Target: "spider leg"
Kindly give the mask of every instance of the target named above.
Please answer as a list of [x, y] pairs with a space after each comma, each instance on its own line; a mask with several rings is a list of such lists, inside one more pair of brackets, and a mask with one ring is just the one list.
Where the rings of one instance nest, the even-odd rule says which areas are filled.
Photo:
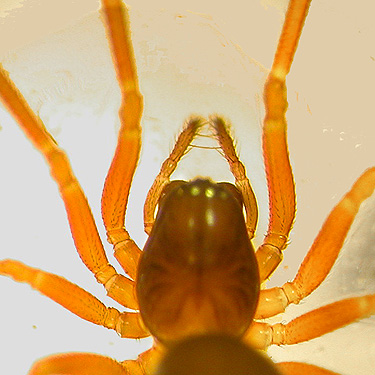
[[116, 331], [121, 337], [134, 338], [149, 337], [148, 331], [144, 328], [139, 312], [126, 312], [120, 313], [116, 308], [108, 308], [100, 301], [95, 297], [80, 287], [61, 277], [44, 271], [27, 266], [20, 262], [12, 260], [4, 260], [0, 262], [0, 274], [12, 277], [15, 281], [28, 283], [32, 287], [81, 318], [93, 323]]
[[263, 243], [256, 252], [260, 273], [261, 282], [266, 280], [278, 266], [282, 259], [282, 251], [287, 245], [288, 238], [295, 216], [295, 188], [289, 159], [286, 135], [287, 124], [285, 116], [287, 104], [285, 79], [290, 69], [301, 32], [308, 10], [310, 0], [292, 0], [289, 5], [272, 68], [265, 86], [264, 95], [266, 114], [263, 127], [263, 149], [269, 194], [269, 201], [270, 215], [268, 231]]
[[129, 277], [135, 279], [138, 262], [141, 251], [130, 237], [124, 226], [124, 222], [130, 187], [139, 157], [141, 142], [141, 128], [140, 124], [143, 108], [143, 98], [139, 90], [134, 54], [130, 35], [127, 9], [120, 0], [102, 0], [102, 12], [107, 33], [107, 37], [111, 45], [112, 58], [115, 67], [122, 98], [119, 114], [121, 126], [119, 133], [117, 147], [105, 183], [102, 198], [102, 215], [104, 224], [106, 228], [108, 241], [113, 245], [115, 256]]
[[319, 308], [309, 312], [293, 320], [286, 324], [279, 323], [272, 325], [268, 323], [260, 322], [254, 322], [250, 327], [243, 338], [256, 348], [265, 349], [271, 345], [289, 345], [307, 341], [333, 331], [357, 320], [365, 318], [375, 314], [375, 295], [367, 295], [365, 296], [345, 299]]
[[322, 227], [307, 255], [301, 265], [296, 276], [292, 282], [288, 282], [281, 287], [266, 289], [261, 291], [257, 311], [255, 317], [257, 319], [269, 317], [283, 312], [290, 303], [297, 303], [315, 290], [325, 278], [330, 271], [337, 258], [350, 227], [357, 213], [362, 202], [366, 199], [371, 196], [375, 188], [375, 168], [370, 168], [362, 174], [354, 184], [351, 189], [341, 200], [331, 212]]
[[0, 98], [18, 123], [21, 128], [36, 148], [42, 153], [50, 168], [50, 172], [57, 184], [66, 209], [72, 235], [80, 257], [86, 266], [95, 276], [98, 282], [104, 285], [109, 296], [121, 304], [131, 308], [137, 308], [137, 303], [133, 295], [129, 300], [125, 300], [120, 288], [134, 289], [134, 282], [118, 274], [108, 261], [96, 227], [92, 213], [84, 193], [75, 176], [65, 153], [47, 131], [42, 121], [32, 110], [22, 95], [11, 80], [0, 63]]
[[303, 373], [311, 375], [341, 375], [337, 373], [317, 366], [305, 363], [293, 362], [281, 362], [283, 363], [278, 363], [276, 364], [277, 368], [281, 371], [283, 375], [299, 375]]
[[150, 234], [154, 221], [155, 210], [161, 194], [164, 188], [170, 181], [170, 177], [176, 168], [178, 163], [186, 152], [189, 146], [203, 124], [204, 120], [198, 117], [191, 118], [186, 122], [183, 130], [179, 135], [174, 147], [169, 156], [163, 163], [159, 173], [156, 178], [147, 195], [144, 206], [144, 228], [146, 233]]
[[127, 375], [128, 373], [127, 369], [120, 363], [112, 359], [112, 358], [90, 353], [71, 353], [67, 354], [49, 356], [35, 362], [27, 375], [46, 375], [59, 374], [80, 375], [99, 374], [122, 375]]
[[235, 183], [237, 187], [241, 192], [243, 197], [246, 214], [246, 223], [249, 239], [253, 239], [256, 228], [258, 219], [258, 210], [256, 198], [248, 178], [246, 175], [246, 171], [244, 166], [238, 157], [233, 142], [233, 140], [228, 131], [227, 126], [222, 118], [218, 117], [214, 117], [210, 119], [215, 129], [217, 138], [227, 160], [229, 164], [231, 171], [235, 178]]
[[72, 353], [49, 356], [37, 361], [32, 367], [28, 375], [56, 375], [60, 374], [79, 375], [105, 374], [110, 375], [146, 375], [144, 368], [151, 369], [155, 367], [155, 363], [160, 357], [161, 351], [154, 347], [139, 355], [136, 360], [128, 360], [119, 362], [111, 358], [95, 354], [87, 353]]

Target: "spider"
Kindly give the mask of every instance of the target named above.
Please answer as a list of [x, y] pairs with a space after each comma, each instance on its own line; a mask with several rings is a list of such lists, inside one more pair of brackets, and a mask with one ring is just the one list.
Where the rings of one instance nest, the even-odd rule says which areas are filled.
[[[11, 93], [11, 90], [4, 85], [1, 85], [2, 87], [4, 97], [7, 94]], [[211, 119], [211, 123], [216, 123], [216, 127], [218, 128], [220, 121], [217, 119]], [[291, 215], [289, 215], [289, 217], [290, 225], [294, 217], [294, 209], [290, 210], [293, 211]], [[268, 272], [266, 272], [266, 275], [263, 275], [262, 279], [267, 279], [269, 275], [268, 274], [272, 273], [272, 270]], [[128, 270], [126, 266], [125, 269], [129, 275], [130, 276], [132, 276], [132, 272], [135, 272], [130, 269], [129, 268]], [[11, 273], [13, 272], [13, 276], [17, 276], [16, 277], [20, 275], [20, 273], [16, 271], [17, 275], [14, 272], [15, 272], [13, 267], [10, 267], [14, 270], [9, 272]], [[10, 265], [14, 264], [13, 263], [6, 263], [2, 263], [3, 267], [8, 266], [8, 273], [9, 271], [9, 265]], [[370, 176], [369, 179], [371, 180], [372, 171], [370, 170], [365, 176]], [[246, 187], [245, 192], [245, 193], [249, 194], [250, 189]], [[256, 225], [251, 225], [250, 228], [249, 233], [252, 233], [253, 229], [250, 229]], [[225, 130], [222, 130], [218, 132], [221, 134], [225, 134]], [[133, 361], [132, 363], [128, 362], [127, 364], [130, 366], [134, 365]], [[289, 16], [287, 16], [287, 21], [293, 19]], [[11, 105], [10, 111], [14, 110], [14, 106]], [[6, 104], [13, 104], [8, 101], [6, 101]], [[275, 104], [275, 100], [273, 100], [272, 102], [273, 106]], [[367, 185], [366, 183], [362, 183], [363, 186]], [[287, 231], [288, 232], [289, 232], [290, 226], [289, 224], [289, 227]], [[363, 177], [361, 181], [364, 181], [362, 180], [367, 178]], [[285, 238], [288, 233], [284, 234]], [[167, 341], [169, 340], [164, 338], [165, 339], [162, 340]], [[256, 346], [256, 343], [253, 343], [254, 346]], [[273, 192], [277, 194], [276, 190]], [[339, 249], [339, 245], [337, 249], [338, 251]], [[273, 191], [272, 188], [271, 186], [271, 191]], [[155, 336], [158, 337], [157, 333]], [[290, 62], [291, 60], [291, 56], [290, 56]], [[296, 41], [299, 38], [297, 37]], [[74, 228], [73, 227], [73, 232], [74, 232]], [[77, 238], [74, 239], [77, 241]], [[366, 196], [370, 194], [368, 192], [368, 194]], [[291, 199], [292, 201], [295, 199]], [[135, 306], [131, 306], [129, 307], [133, 307]], [[284, 72], [287, 73], [287, 72], [288, 71]], [[268, 156], [267, 153], [266, 156]], [[293, 187], [292, 190], [294, 190]], [[269, 94], [268, 97], [269, 99]], [[190, 122], [193, 123], [195, 122]], [[272, 266], [271, 269], [273, 268]], [[261, 270], [263, 269], [262, 267]], [[261, 293], [264, 294], [266, 293]], [[74, 233], [73, 234], [74, 237]]]

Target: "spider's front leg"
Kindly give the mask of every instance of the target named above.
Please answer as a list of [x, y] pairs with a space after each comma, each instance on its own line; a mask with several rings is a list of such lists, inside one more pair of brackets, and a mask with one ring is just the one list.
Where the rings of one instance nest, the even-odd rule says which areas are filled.
[[71, 230], [76, 247], [83, 262], [102, 284], [112, 281], [107, 286], [108, 294], [120, 303], [131, 308], [137, 308], [137, 303], [133, 291], [133, 283], [123, 276], [118, 274], [108, 261], [95, 224], [92, 213], [84, 193], [73, 172], [66, 154], [58, 145], [46, 129], [40, 118], [35, 115], [22, 95], [11, 81], [7, 72], [0, 65], [0, 93], [2, 101], [13, 115], [22, 129], [34, 145], [44, 156], [50, 168], [51, 173], [59, 188], [61, 196], [64, 202]]
[[268, 231], [263, 243], [256, 252], [260, 273], [261, 281], [267, 280], [283, 259], [282, 251], [287, 245], [288, 238], [295, 216], [296, 207], [295, 188], [288, 152], [287, 141], [287, 124], [285, 116], [287, 108], [286, 86], [285, 81], [290, 69], [311, 0], [304, 1], [291, 1], [286, 16], [272, 68], [265, 85], [264, 98], [266, 113], [263, 128], [263, 150], [269, 194], [269, 204], [270, 214]]
[[73, 172], [67, 156], [48, 132], [42, 121], [32, 110], [22, 95], [10, 79], [8, 73], [0, 66], [0, 95], [3, 102], [37, 150], [42, 153], [50, 168], [51, 175], [55, 180], [59, 188], [60, 194], [64, 202], [73, 238], [78, 252], [82, 260], [87, 267], [95, 276], [99, 282], [105, 285], [109, 296], [110, 296], [123, 305], [132, 308], [137, 308], [137, 303], [133, 292], [134, 286], [132, 281], [117, 273], [109, 263], [99, 236], [92, 213], [84, 193]]
[[[293, 178], [289, 161], [286, 137], [286, 123], [285, 114], [287, 107], [285, 79], [290, 68], [310, 2], [311, 1], [291, 1], [289, 7], [272, 68], [265, 89], [264, 99], [267, 113], [264, 122], [263, 135], [264, 153], [270, 196], [270, 221], [268, 233], [263, 243], [256, 252], [262, 281], [268, 278], [280, 262], [282, 258], [281, 250], [286, 246], [286, 240], [294, 220], [295, 206], [295, 198]], [[337, 257], [349, 229], [362, 202], [373, 194], [375, 186], [375, 168], [370, 168], [356, 182], [351, 189], [331, 212], [299, 270], [295, 279], [291, 282], [286, 283], [282, 288], [272, 288], [261, 292], [256, 318], [260, 319], [272, 316], [284, 311], [286, 306], [291, 303], [297, 303], [318, 287], [328, 274]]]
[[137, 72], [132, 44], [130, 37], [129, 19], [126, 7], [119, 0], [102, 0], [102, 11], [108, 39], [110, 43], [113, 60], [122, 97], [119, 115], [121, 126], [119, 133], [117, 147], [105, 183], [102, 199], [102, 215], [104, 224], [106, 228], [108, 241], [113, 245], [115, 256], [127, 274], [134, 280], [141, 251], [130, 237], [124, 226], [125, 214], [132, 180], [138, 160], [141, 144], [141, 128], [140, 124], [143, 108], [143, 98], [139, 90]]
[[[139, 309], [134, 290], [134, 282], [116, 272], [109, 263], [100, 240], [92, 214], [86, 198], [72, 170], [67, 156], [48, 132], [41, 120], [31, 109], [29, 105], [10, 79], [8, 73], [0, 66], [0, 94], [3, 102], [37, 150], [41, 152], [50, 167], [51, 174], [59, 188], [60, 194], [64, 202], [73, 238], [78, 252], [85, 265], [106, 288], [109, 296], [124, 306], [134, 309]], [[115, 309], [106, 307], [93, 296], [81, 288], [58, 276], [33, 268], [12, 260], [0, 261], [0, 274], [9, 276], [20, 282], [26, 282], [42, 293], [82, 318], [99, 325], [116, 330], [121, 336], [138, 338], [148, 336], [148, 332], [142, 323], [139, 313], [121, 313]], [[127, 64], [134, 65], [132, 58], [129, 54], [130, 45], [122, 47], [122, 55], [114, 60], [119, 61], [119, 79], [123, 97], [123, 104], [120, 110], [120, 116], [123, 126], [120, 132], [119, 146], [114, 161], [120, 160], [120, 168], [114, 168], [110, 178], [116, 175], [123, 165], [129, 165], [126, 177], [127, 188], [124, 202], [120, 202], [120, 213], [125, 211], [127, 196], [139, 153], [140, 133], [139, 119], [142, 107], [142, 99], [132, 80], [127, 78], [130, 75], [136, 77], [135, 71], [126, 75]], [[108, 17], [112, 33], [121, 37], [114, 45], [119, 45], [127, 35], [122, 18], [124, 10], [121, 2], [106, 1], [102, 8]], [[53, 373], [53, 360], [46, 360], [43, 370], [34, 370], [35, 374]], [[141, 368], [140, 361], [148, 361], [142, 357], [139, 361], [120, 365], [123, 371], [129, 367]], [[130, 253], [137, 255], [140, 251], [133, 242], [125, 238], [125, 242], [131, 242]], [[135, 151], [129, 153], [131, 160], [127, 163], [128, 159], [124, 160], [124, 144], [126, 149]], [[128, 270], [131, 277], [135, 278], [135, 266], [126, 267], [127, 262], [124, 268]], [[120, 197], [115, 192], [110, 201], [116, 203]], [[81, 374], [80, 369], [76, 368], [68, 373]], [[63, 366], [73, 367], [68, 360]], [[105, 220], [107, 226], [112, 229], [111, 223]], [[103, 217], [109, 212], [105, 210]], [[115, 215], [120, 214], [115, 209]], [[107, 360], [103, 357], [103, 363]]]
[[[257, 253], [262, 280], [267, 279], [280, 262], [282, 257], [281, 250], [286, 246], [286, 242], [294, 217], [295, 206], [294, 185], [288, 155], [286, 140], [286, 126], [285, 113], [287, 108], [285, 78], [289, 70], [310, 1], [292, 1], [291, 0], [272, 69], [265, 88], [266, 117], [264, 123], [264, 152], [270, 197], [270, 226], [265, 241]], [[375, 187], [375, 168], [370, 168], [362, 174], [351, 189], [331, 212], [299, 270], [295, 279], [282, 287], [261, 291], [259, 303], [255, 318], [259, 319], [269, 317], [283, 312], [288, 304], [297, 303], [317, 288], [327, 275], [336, 259], [346, 236], [362, 202], [373, 194]], [[375, 294], [345, 299], [322, 307], [301, 316], [286, 324], [271, 325], [267, 323], [254, 322], [244, 337], [254, 346], [264, 349], [273, 344], [279, 345], [294, 344], [317, 337], [360, 319], [375, 314]], [[311, 369], [304, 363], [284, 363], [279, 366], [285, 374], [297, 374], [303, 371], [316, 375], [333, 374], [330, 371], [318, 368]]]

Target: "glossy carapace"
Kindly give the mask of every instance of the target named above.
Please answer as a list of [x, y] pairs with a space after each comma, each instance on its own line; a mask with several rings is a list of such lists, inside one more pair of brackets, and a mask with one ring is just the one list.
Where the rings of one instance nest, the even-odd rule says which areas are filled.
[[234, 185], [227, 183], [215, 183], [205, 179], [197, 179], [190, 182], [174, 181], [169, 185], [160, 200], [156, 219], [139, 264], [137, 292], [142, 318], [152, 334], [159, 340], [165, 343], [188, 335], [209, 332], [225, 332], [239, 337], [245, 332], [253, 318], [258, 299], [259, 289], [259, 275], [253, 247], [247, 235], [243, 211], [241, 195]]

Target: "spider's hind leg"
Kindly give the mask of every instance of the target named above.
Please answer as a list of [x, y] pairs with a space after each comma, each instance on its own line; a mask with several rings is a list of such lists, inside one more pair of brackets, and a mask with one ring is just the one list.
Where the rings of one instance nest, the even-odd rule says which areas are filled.
[[127, 370], [118, 362], [111, 358], [89, 353], [70, 353], [66, 354], [49, 356], [41, 359], [35, 362], [29, 372], [29, 375], [41, 375], [64, 374], [76, 375], [89, 374], [100, 374], [123, 375], [128, 374]]
[[145, 368], [149, 369], [153, 369], [161, 353], [157, 348], [154, 347], [139, 355], [136, 360], [128, 360], [120, 362], [108, 357], [96, 354], [88, 353], [73, 353], [53, 355], [41, 359], [35, 362], [28, 375], [54, 375], [58, 374], [81, 375], [103, 374], [112, 375], [146, 375]]

